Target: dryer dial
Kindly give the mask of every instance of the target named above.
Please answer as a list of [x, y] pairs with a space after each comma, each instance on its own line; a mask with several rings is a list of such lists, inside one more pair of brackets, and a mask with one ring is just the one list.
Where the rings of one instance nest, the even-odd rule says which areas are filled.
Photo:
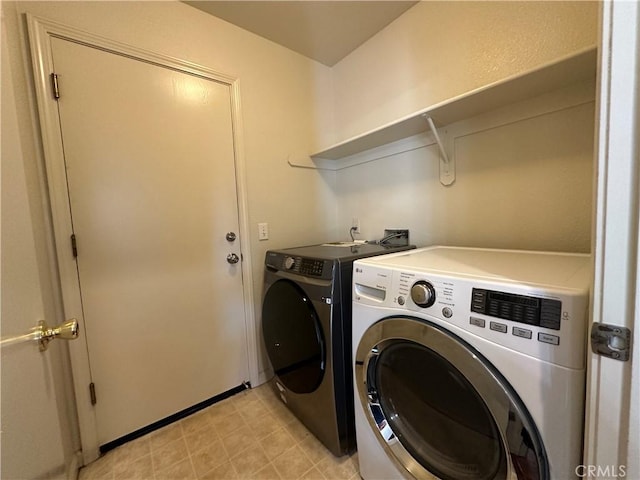
[[295, 265], [295, 259], [292, 257], [286, 257], [284, 261], [284, 268], [288, 270], [291, 270]]
[[411, 291], [411, 298], [415, 304], [422, 308], [426, 308], [432, 306], [435, 302], [436, 297], [436, 293], [434, 288], [432, 284], [426, 281], [418, 281], [412, 286]]

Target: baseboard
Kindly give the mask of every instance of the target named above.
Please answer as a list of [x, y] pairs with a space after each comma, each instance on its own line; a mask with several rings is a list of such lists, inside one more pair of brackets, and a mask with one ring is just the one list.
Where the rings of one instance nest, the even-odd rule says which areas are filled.
[[71, 457], [67, 465], [66, 474], [66, 480], [77, 480], [79, 476], [79, 471], [82, 466], [82, 454], [81, 450], [77, 450]]

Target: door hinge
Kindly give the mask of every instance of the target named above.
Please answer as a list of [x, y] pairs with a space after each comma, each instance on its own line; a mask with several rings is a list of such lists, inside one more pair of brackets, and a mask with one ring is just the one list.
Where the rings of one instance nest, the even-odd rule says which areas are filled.
[[628, 361], [631, 353], [631, 330], [627, 328], [618, 326], [599, 323], [593, 323], [591, 330], [591, 348], [594, 353], [618, 360], [623, 361]]
[[71, 241], [72, 253], [75, 259], [76, 257], [77, 259], [78, 254], [76, 238], [75, 234], [72, 234], [71, 237]]
[[97, 401], [95, 387], [95, 385], [92, 381], [89, 385], [89, 387], [91, 402], [92, 405], [96, 405]]
[[59, 89], [58, 76], [56, 73], [51, 73], [50, 78], [51, 76], [51, 79], [53, 95], [56, 100], [60, 98], [60, 93]]

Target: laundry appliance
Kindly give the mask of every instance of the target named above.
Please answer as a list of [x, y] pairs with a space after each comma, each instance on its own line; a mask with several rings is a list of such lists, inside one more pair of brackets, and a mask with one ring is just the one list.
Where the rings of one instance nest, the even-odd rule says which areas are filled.
[[354, 262], [353, 291], [353, 332], [355, 415], [360, 473], [363, 479], [543, 480], [576, 478], [576, 467], [581, 463], [585, 378], [585, 349], [591, 264], [589, 255], [523, 251], [440, 247], [433, 247]]
[[352, 264], [356, 259], [416, 248], [412, 246], [384, 246], [373, 244], [338, 243], [309, 246], [267, 251], [265, 262], [265, 284], [262, 314], [262, 329], [266, 350], [275, 374], [272, 384], [279, 398], [322, 443], [337, 457], [355, 450], [355, 431], [353, 413], [353, 393], [351, 363], [351, 307]]

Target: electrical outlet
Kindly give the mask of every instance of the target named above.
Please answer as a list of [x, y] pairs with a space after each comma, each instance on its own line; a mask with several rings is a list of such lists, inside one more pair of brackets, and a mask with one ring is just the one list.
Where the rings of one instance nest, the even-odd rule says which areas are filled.
[[352, 220], [352, 227], [351, 227], [354, 233], [360, 233], [360, 223], [358, 218], [357, 217], [353, 217]]
[[268, 223], [258, 223], [258, 238], [260, 241], [269, 239], [269, 236]]
[[409, 245], [409, 229], [385, 229], [383, 238], [386, 239], [384, 243], [387, 245]]

